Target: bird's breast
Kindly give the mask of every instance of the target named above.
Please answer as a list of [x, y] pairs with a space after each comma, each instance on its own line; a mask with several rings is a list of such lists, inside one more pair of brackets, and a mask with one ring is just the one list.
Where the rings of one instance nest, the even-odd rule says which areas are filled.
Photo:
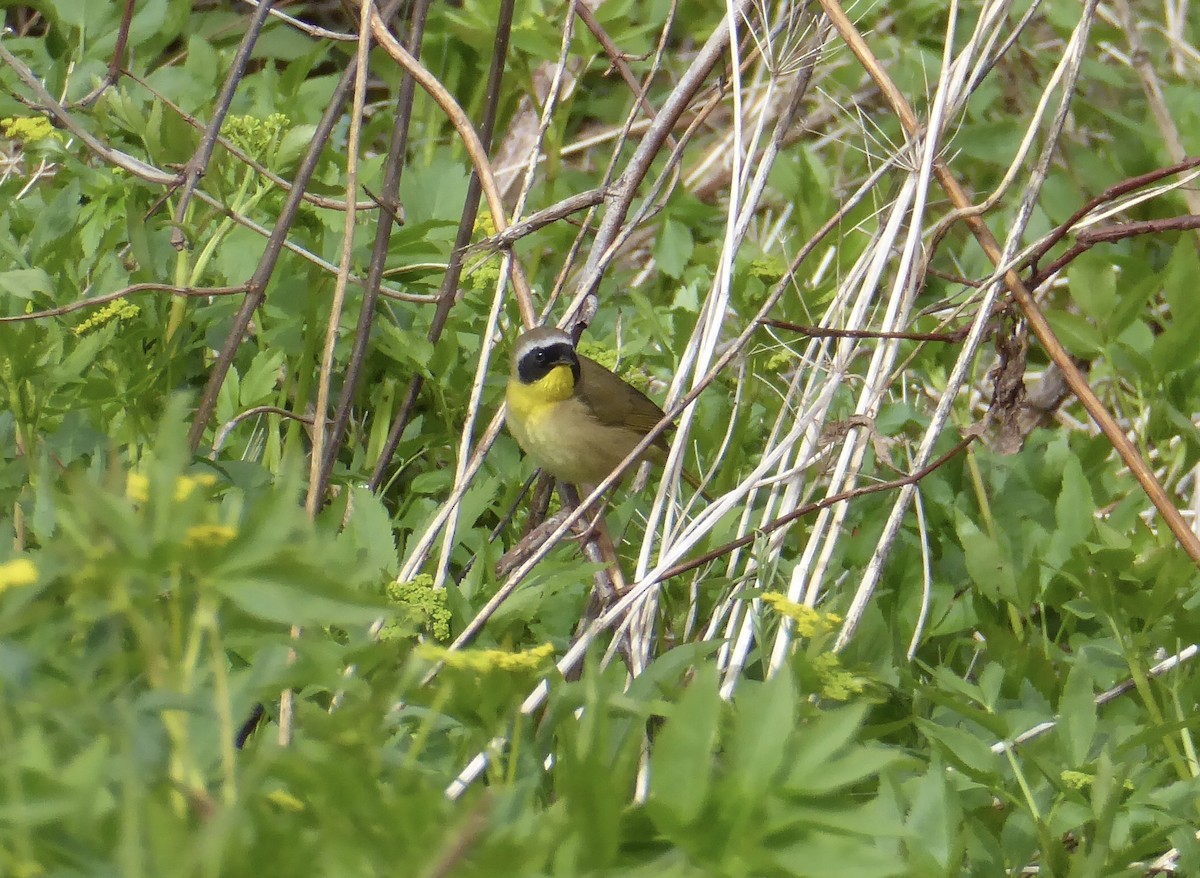
[[509, 408], [508, 426], [511, 433], [526, 453], [555, 478], [572, 484], [596, 484], [612, 471], [636, 445], [642, 436], [628, 427], [601, 423], [581, 400], [575, 397], [558, 401], [538, 401], [522, 391], [527, 389], [510, 385], [507, 400]]

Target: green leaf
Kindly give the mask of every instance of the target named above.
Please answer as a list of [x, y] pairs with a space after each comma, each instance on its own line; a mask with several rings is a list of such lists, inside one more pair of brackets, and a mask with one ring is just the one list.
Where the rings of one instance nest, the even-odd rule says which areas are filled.
[[[151, 40], [160, 33], [167, 19], [168, 0], [146, 0], [146, 2], [139, 2], [129, 28], [128, 39], [130, 46], [137, 47]], [[97, 48], [104, 52], [111, 52], [117, 38], [115, 30], [97, 43]]]
[[114, 332], [107, 327], [99, 331], [93, 331], [78, 341], [68, 355], [54, 368], [52, 373], [55, 381], [64, 384], [81, 379], [88, 368], [92, 366], [102, 349], [111, 343]]
[[712, 769], [711, 758], [716, 746], [718, 721], [723, 703], [718, 691], [718, 679], [715, 664], [707, 663], [699, 668], [654, 741], [650, 764], [650, 788], [646, 808], [660, 828], [687, 826], [698, 818], [707, 801]]
[[424, 335], [416, 332], [402, 330], [389, 322], [381, 321], [376, 325], [379, 332], [376, 338], [377, 349], [405, 367], [414, 369], [428, 378], [431, 374], [429, 368], [434, 356], [434, 347]]
[[222, 241], [222, 245], [217, 251], [214, 262], [227, 282], [231, 284], [244, 283], [253, 273], [265, 248], [265, 241], [253, 232], [240, 226], [228, 230]]
[[33, 298], [36, 293], [49, 294], [53, 289], [53, 283], [48, 273], [39, 267], [29, 269], [16, 269], [5, 271], [0, 271], [0, 294], [12, 296], [27, 300]]
[[1068, 352], [1080, 358], [1093, 359], [1103, 351], [1103, 343], [1100, 333], [1094, 324], [1086, 318], [1075, 314], [1056, 310], [1046, 312], [1046, 317], [1054, 332]]
[[785, 752], [785, 743], [794, 732], [796, 703], [795, 684], [786, 664], [773, 678], [762, 684], [745, 683], [738, 690], [734, 706], [734, 727], [727, 746], [729, 772], [727, 785], [734, 794], [724, 801], [724, 806], [739, 810], [752, 808], [764, 794], [782, 762]]
[[240, 394], [240, 375], [236, 367], [231, 367], [218, 393], [216, 412], [217, 420], [222, 423], [226, 423], [234, 417], [239, 411], [238, 401]]
[[1116, 278], [1111, 259], [1104, 259], [1093, 251], [1071, 263], [1068, 269], [1068, 275], [1072, 300], [1077, 302], [1086, 316], [1104, 326], [1112, 314], [1117, 301], [1116, 286]]
[[1196, 362], [1196, 339], [1200, 334], [1200, 302], [1196, 299], [1195, 290], [1200, 288], [1200, 257], [1196, 256], [1195, 247], [1181, 239], [1176, 246], [1164, 280], [1164, 292], [1170, 307], [1170, 321], [1166, 328], [1154, 341], [1151, 356], [1154, 366], [1163, 373], [1176, 372], [1193, 367]]
[[[754, 874], [776, 874], [798, 876], [805, 878], [826, 878], [830, 876], [851, 876], [855, 878], [887, 878], [894, 875], [915, 874], [907, 871], [906, 865], [891, 845], [885, 846], [856, 836], [848, 837], [834, 833], [812, 833], [799, 842], [779, 848], [773, 846], [764, 853], [776, 871], [761, 871]], [[858, 821], [861, 826], [870, 826], [869, 817], [859, 816]]]
[[928, 878], [935, 876], [960, 875], [961, 843], [958, 837], [958, 826], [961, 812], [957, 796], [951, 787], [940, 759], [931, 760], [926, 776], [917, 781], [917, 789], [907, 823], [911, 839], [908, 845], [912, 873]]
[[437, 152], [425, 164], [407, 170], [401, 179], [400, 190], [401, 200], [404, 205], [406, 224], [416, 225], [431, 220], [457, 221], [461, 211], [467, 184], [467, 175], [462, 164], [446, 150]]
[[387, 574], [394, 572], [398, 566], [395, 537], [390, 516], [380, 497], [362, 486], [356, 486], [351, 489], [350, 507], [352, 511], [339, 538], [351, 540], [367, 569]]
[[693, 665], [699, 665], [721, 648], [721, 641], [699, 641], [692, 643], [685, 643], [671, 649], [659, 656], [640, 674], [629, 683], [628, 696], [635, 699], [648, 699], [668, 693], [674, 695], [681, 679]]
[[1015, 576], [1011, 561], [995, 540], [985, 534], [971, 521], [960, 513], [957, 523], [957, 533], [963, 550], [966, 567], [972, 579], [982, 594], [994, 602], [1004, 599], [1015, 602], [1017, 595]]
[[942, 755], [976, 778], [993, 778], [998, 774], [1000, 765], [999, 756], [991, 751], [990, 747], [976, 736], [959, 728], [939, 725], [926, 719], [918, 718], [916, 724], [919, 730], [936, 745]]
[[310, 124], [292, 126], [284, 133], [276, 150], [275, 163], [280, 166], [287, 167], [301, 158], [307, 150], [316, 131], [317, 126]]
[[52, 256], [55, 248], [61, 247], [61, 242], [74, 232], [79, 213], [79, 202], [81, 195], [81, 188], [78, 180], [73, 180], [60, 189], [50, 202], [38, 213], [33, 230], [29, 236], [29, 247], [31, 252], [40, 259]]
[[1094, 530], [1094, 514], [1095, 508], [1090, 486], [1084, 474], [1078, 458], [1071, 456], [1066, 459], [1063, 470], [1062, 485], [1055, 507], [1055, 515], [1058, 528], [1056, 547], [1069, 549], [1083, 542]]
[[1094, 683], [1091, 671], [1085, 661], [1078, 661], [1073, 663], [1067, 677], [1058, 706], [1059, 720], [1057, 732], [1066, 752], [1069, 767], [1080, 767], [1086, 765], [1097, 726], [1097, 710], [1094, 698]]
[[809, 774], [807, 778], [787, 786], [788, 791], [812, 797], [824, 796], [855, 785], [876, 776], [905, 758], [901, 752], [882, 747], [858, 746], [843, 752], [824, 762]]
[[668, 217], [664, 222], [654, 248], [655, 259], [660, 271], [669, 277], [677, 279], [682, 275], [693, 253], [694, 244], [690, 229]]
[[1149, 267], [1139, 262], [1131, 265], [1124, 265], [1122, 281], [1118, 288], [1118, 300], [1111, 314], [1106, 317], [1106, 325], [1111, 336], [1118, 337], [1125, 331], [1144, 310], [1148, 301], [1160, 288], [1161, 280]]
[[72, 27], [85, 30], [90, 36], [94, 36], [105, 27], [115, 23], [115, 13], [113, 8], [106, 3], [75, 0], [48, 0], [49, 10], [57, 21]]
[[835, 754], [849, 746], [861, 725], [866, 712], [866, 704], [856, 704], [824, 711], [804, 722], [797, 731], [798, 740], [795, 752], [789, 762], [788, 773], [783, 785], [788, 789], [797, 793], [809, 795], [819, 795], [829, 789], [823, 776], [825, 767]]
[[280, 350], [260, 351], [254, 358], [241, 380], [239, 394], [241, 405], [247, 407], [258, 405], [271, 398], [280, 377], [280, 370], [285, 358], [284, 352]]
[[680, 310], [690, 313], [699, 313], [699, 284], [694, 280], [690, 280], [677, 286], [671, 305], [672, 310]]
[[283, 570], [239, 573], [223, 569], [215, 579], [215, 588], [248, 614], [265, 621], [286, 625], [314, 626], [337, 625], [368, 625], [385, 612], [384, 602], [368, 602], [337, 594], [331, 583], [320, 583], [312, 569], [295, 572], [295, 576], [285, 576]]

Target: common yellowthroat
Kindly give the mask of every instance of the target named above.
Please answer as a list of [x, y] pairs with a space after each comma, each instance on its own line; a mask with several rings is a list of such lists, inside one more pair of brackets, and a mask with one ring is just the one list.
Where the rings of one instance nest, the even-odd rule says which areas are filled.
[[[594, 485], [605, 479], [663, 417], [663, 411], [645, 395], [596, 362], [577, 352], [568, 333], [553, 327], [537, 327], [522, 334], [514, 345], [506, 394], [508, 428], [520, 447], [547, 472], [560, 481], [573, 484]], [[643, 457], [660, 461], [664, 459], [668, 440], [661, 434]]]

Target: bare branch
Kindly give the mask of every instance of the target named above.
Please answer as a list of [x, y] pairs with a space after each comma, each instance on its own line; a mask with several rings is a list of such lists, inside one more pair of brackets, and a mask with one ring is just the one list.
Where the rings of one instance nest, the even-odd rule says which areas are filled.
[[232, 62], [209, 123], [194, 154], [185, 167], [181, 184], [182, 189], [174, 213], [174, 224], [171, 234], [171, 243], [179, 251], [186, 246], [183, 230], [189, 204], [200, 178], [206, 171], [217, 141], [218, 134], [231, 105], [238, 86], [245, 72], [251, 53], [265, 23], [274, 0], [262, 0], [248, 25]]

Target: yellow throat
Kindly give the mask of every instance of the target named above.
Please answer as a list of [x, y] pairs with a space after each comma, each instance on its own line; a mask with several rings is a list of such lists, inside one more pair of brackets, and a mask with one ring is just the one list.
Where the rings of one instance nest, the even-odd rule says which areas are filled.
[[571, 397], [574, 392], [574, 379], [570, 366], [558, 365], [541, 379], [531, 384], [527, 384], [517, 380], [509, 380], [506, 395], [509, 417], [521, 420], [535, 415], [540, 408], [555, 405]]

